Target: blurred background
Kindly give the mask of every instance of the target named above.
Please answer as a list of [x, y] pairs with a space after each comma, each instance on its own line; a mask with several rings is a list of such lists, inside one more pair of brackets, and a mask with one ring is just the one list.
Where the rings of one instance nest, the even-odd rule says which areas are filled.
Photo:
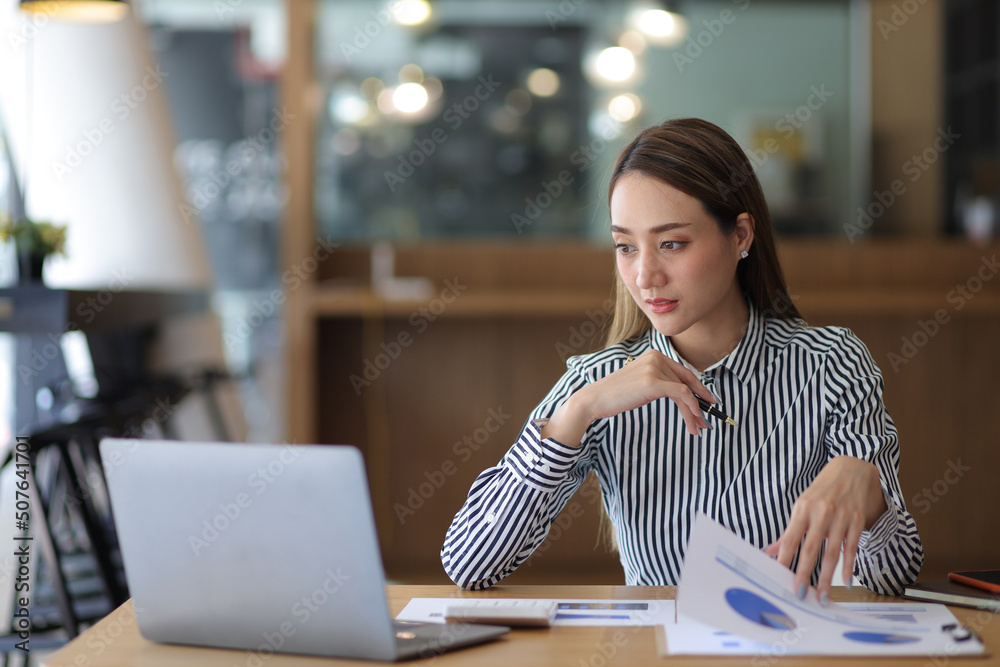
[[[8, 322], [0, 336], [0, 439], [71, 422], [109, 396], [145, 390], [166, 416], [137, 411], [130, 433], [160, 437], [355, 444], [365, 453], [387, 571], [398, 581], [444, 581], [437, 554], [445, 529], [476, 475], [505, 453], [527, 414], [562, 373], [566, 357], [598, 348], [611, 308], [612, 259], [606, 194], [608, 174], [620, 149], [642, 128], [672, 117], [698, 116], [723, 126], [744, 147], [768, 196], [792, 297], [811, 323], [850, 326], [865, 340], [886, 376], [886, 401], [902, 435], [902, 485], [927, 546], [926, 578], [998, 563], [1000, 547], [992, 527], [1000, 393], [995, 389], [1000, 293], [996, 280], [1000, 9], [990, 0], [717, 0], [664, 2], [581, 0], [132, 0], [125, 18], [107, 24], [72, 23], [4, 1], [1, 93], [0, 211], [66, 226], [65, 253], [46, 259], [41, 283], [27, 280], [14, 243], [0, 244], [0, 316]], [[599, 544], [593, 479], [521, 573], [522, 580], [621, 582], [618, 559]], [[30, 327], [17, 319], [28, 301], [51, 309]]]

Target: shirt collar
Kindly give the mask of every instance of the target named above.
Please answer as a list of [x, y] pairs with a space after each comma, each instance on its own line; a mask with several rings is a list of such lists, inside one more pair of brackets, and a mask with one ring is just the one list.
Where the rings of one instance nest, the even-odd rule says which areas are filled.
[[672, 359], [683, 364], [698, 376], [707, 374], [719, 367], [727, 368], [745, 385], [749, 384], [763, 358], [764, 337], [767, 321], [753, 304], [748, 301], [749, 315], [748, 327], [743, 337], [732, 351], [722, 359], [703, 371], [697, 371], [681, 357], [671, 343], [670, 338], [659, 333], [654, 327], [650, 328], [650, 346], [665, 354]]

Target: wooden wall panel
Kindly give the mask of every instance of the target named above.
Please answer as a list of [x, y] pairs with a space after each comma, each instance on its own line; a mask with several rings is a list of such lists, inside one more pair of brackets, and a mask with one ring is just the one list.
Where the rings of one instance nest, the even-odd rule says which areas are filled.
[[[871, 0], [871, 57], [872, 191], [865, 206], [875, 202], [874, 192], [886, 192], [898, 179], [907, 189], [871, 226], [871, 233], [880, 235], [904, 233], [913, 236], [934, 236], [944, 231], [941, 219], [945, 209], [954, 203], [943, 201], [943, 159], [938, 159], [933, 148], [939, 129], [944, 129], [944, 92], [946, 87], [944, 68], [944, 0], [921, 0], [917, 3], [904, 3], [897, 0]], [[927, 159], [918, 164], [913, 159], [928, 150]], [[856, 213], [849, 222], [858, 223], [859, 217]], [[962, 137], [961, 141], [976, 141], [970, 137]]]
[[[528, 414], [566, 369], [558, 342], [567, 345], [582, 323], [579, 318], [560, 320], [519, 319], [438, 319], [419, 334], [407, 317], [387, 318], [382, 331], [384, 341], [398, 341], [400, 334], [410, 334], [413, 340], [390, 362], [384, 349], [362, 354], [361, 324], [347, 317], [324, 321], [320, 331], [320, 375], [324, 389], [317, 407], [323, 441], [360, 443], [365, 452], [387, 572], [399, 580], [444, 581], [438, 555], [447, 527], [479, 472], [496, 464], [516, 438]], [[542, 576], [567, 567], [567, 561], [584, 570], [610, 569], [610, 582], [622, 579], [616, 556], [600, 551], [605, 563], [593, 563], [600, 516], [593, 492], [578, 495], [555, 537], [526, 571]], [[372, 382], [356, 392], [349, 377], [364, 378], [365, 360], [375, 360], [385, 367]], [[563, 539], [564, 531], [576, 539]], [[380, 452], [389, 456], [379, 461]], [[382, 436], [386, 442], [372, 442]]]
[[[281, 77], [280, 94], [281, 104], [292, 120], [281, 135], [281, 147], [288, 164], [286, 179], [289, 197], [282, 221], [281, 240], [281, 273], [299, 267], [305, 258], [311, 257], [316, 243], [313, 225], [314, 140], [315, 132], [316, 102], [308, 97], [312, 88], [313, 38], [316, 6], [312, 0], [288, 0], [285, 4], [287, 21], [288, 55]], [[310, 287], [313, 275], [307, 274], [302, 286], [297, 289], [286, 289], [283, 313], [286, 359], [286, 439], [291, 442], [314, 442], [316, 435], [315, 426], [316, 414], [311, 410], [317, 390], [316, 377], [313, 371], [316, 344], [315, 325], [311, 310]]]
[[[592, 333], [611, 288], [609, 249], [583, 245], [451, 244], [397, 249], [399, 274], [431, 276], [440, 288], [445, 278], [457, 278], [469, 288], [422, 330], [421, 303], [394, 302], [322, 285], [313, 300], [319, 323], [317, 370], [320, 388], [314, 407], [320, 441], [357, 443], [366, 453], [387, 572], [399, 581], [446, 581], [437, 556], [445, 531], [477, 474], [497, 461], [513, 441], [527, 415], [563, 372], [565, 353], [595, 350], [600, 341], [579, 336]], [[886, 402], [900, 432], [902, 452], [901, 483], [926, 545], [925, 577], [939, 576], [953, 567], [986, 567], [1000, 560], [1000, 538], [993, 528], [1000, 492], [992, 481], [1000, 456], [995, 442], [1000, 426], [1000, 394], [994, 379], [1000, 376], [1000, 283], [990, 272], [997, 247], [978, 248], [957, 243], [902, 244], [885, 242], [856, 245], [797, 241], [782, 243], [781, 254], [791, 292], [810, 323], [849, 326], [863, 339], [886, 376]], [[576, 495], [557, 535], [512, 581], [623, 581], [617, 557], [597, 545], [600, 511], [593, 491]], [[350, 376], [363, 377], [366, 359], [373, 361], [405, 333], [412, 338], [371, 384], [355, 391]], [[511, 416], [471, 454], [455, 444], [482, 429], [491, 410]], [[367, 272], [367, 249], [346, 249], [345, 267]], [[939, 309], [950, 319], [924, 342], [919, 323], [931, 321]], [[979, 288], [960, 308], [948, 295], [958, 284]], [[904, 360], [903, 339], [916, 340], [919, 348], [906, 363], [893, 362], [892, 353]], [[977, 286], [976, 275], [990, 278]]]
[[1000, 356], [994, 351], [1000, 336], [1000, 313], [958, 316], [943, 326], [907, 363], [898, 365], [896, 371], [888, 358], [889, 352], [899, 354], [903, 335], [910, 339], [921, 330], [917, 322], [928, 317], [900, 316], [885, 318], [859, 317], [837, 317], [838, 323], [850, 327], [863, 339], [883, 371], [886, 386], [885, 403], [899, 430], [901, 451], [901, 483], [908, 508], [914, 516], [923, 539], [926, 555], [923, 578], [943, 577], [951, 569], [975, 569], [995, 567], [1000, 558], [1000, 541], [994, 528], [1000, 501], [1000, 492], [994, 475], [1000, 462], [997, 434], [1000, 430], [1000, 392], [995, 383], [1000, 374]]

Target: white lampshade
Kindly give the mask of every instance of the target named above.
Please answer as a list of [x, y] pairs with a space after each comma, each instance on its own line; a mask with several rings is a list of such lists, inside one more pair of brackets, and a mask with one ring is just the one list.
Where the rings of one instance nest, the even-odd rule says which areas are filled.
[[148, 47], [145, 30], [131, 14], [116, 23], [97, 24], [65, 23], [18, 11], [18, 0], [0, 0], [0, 31], [9, 37], [8, 48], [0, 49], [0, 107], [18, 173], [22, 175], [28, 217], [68, 225], [67, 256], [51, 258], [46, 266], [45, 281], [51, 287], [103, 289], [176, 289], [209, 287], [211, 276], [200, 225], [190, 208], [185, 208], [182, 188], [172, 163], [174, 140], [164, 86], [169, 73], [158, 68]]

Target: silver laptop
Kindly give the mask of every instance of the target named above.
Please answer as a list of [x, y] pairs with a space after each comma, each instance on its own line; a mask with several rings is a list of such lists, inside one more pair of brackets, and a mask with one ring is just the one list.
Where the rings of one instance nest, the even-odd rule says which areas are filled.
[[361, 452], [350, 446], [292, 446], [112, 439], [103, 439], [100, 448], [127, 578], [141, 635], [152, 641], [246, 650], [263, 658], [273, 652], [387, 660], [429, 656], [446, 650], [494, 639], [509, 631], [507, 627], [400, 623], [391, 619], [384, 589], [384, 577]]

